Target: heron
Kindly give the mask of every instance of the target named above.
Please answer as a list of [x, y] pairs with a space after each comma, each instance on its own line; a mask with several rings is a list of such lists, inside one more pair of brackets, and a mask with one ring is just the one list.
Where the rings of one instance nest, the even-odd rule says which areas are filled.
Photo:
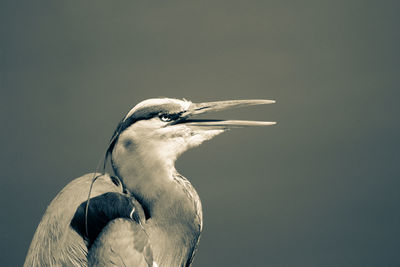
[[[251, 126], [266, 126], [276, 124], [269, 121], [199, 119], [192, 118], [197, 115], [234, 108], [274, 103], [276, 101], [259, 99], [247, 100], [233, 100], [196, 103], [183, 99], [165, 98], [153, 98], [141, 102], [132, 108], [119, 123], [108, 145], [104, 159], [103, 172], [90, 173], [75, 179], [65, 186], [49, 205], [37, 228], [27, 254], [24, 266], [167, 266], [190, 266], [196, 251], [202, 229], [202, 208], [200, 198], [191, 183], [176, 170], [175, 162], [182, 153], [230, 129]], [[109, 157], [114, 175], [108, 174], [104, 170]]]

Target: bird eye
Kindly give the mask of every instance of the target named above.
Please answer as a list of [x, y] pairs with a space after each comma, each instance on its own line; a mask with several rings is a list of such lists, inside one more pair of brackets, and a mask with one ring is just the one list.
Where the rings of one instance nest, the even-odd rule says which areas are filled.
[[168, 122], [172, 120], [172, 117], [168, 115], [164, 114], [159, 116], [160, 120], [164, 122]]

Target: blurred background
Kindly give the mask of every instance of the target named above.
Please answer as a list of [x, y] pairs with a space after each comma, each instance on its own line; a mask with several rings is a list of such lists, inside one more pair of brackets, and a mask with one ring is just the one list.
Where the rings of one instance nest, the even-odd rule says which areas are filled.
[[72, 179], [94, 170], [119, 120], [136, 104], [144, 99], [163, 96], [188, 99], [194, 102], [218, 100], [259, 98], [276, 100], [277, 104], [243, 109], [216, 114], [214, 118], [249, 119], [278, 121], [277, 126], [232, 130], [184, 154], [177, 162], [177, 169], [194, 184], [203, 202], [204, 230], [193, 266], [400, 266], [400, 199], [399, 126], [400, 68], [399, 1], [324, 0], [288, 1], [222, 1], [18, 1], [4, 0], [0, 2], [1, 174], [0, 266], [21, 266], [34, 232], [49, 202]]

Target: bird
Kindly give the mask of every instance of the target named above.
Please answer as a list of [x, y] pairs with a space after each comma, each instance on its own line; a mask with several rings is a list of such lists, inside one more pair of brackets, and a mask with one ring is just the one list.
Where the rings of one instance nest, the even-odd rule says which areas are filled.
[[[263, 121], [203, 119], [192, 118], [197, 115], [234, 108], [275, 103], [275, 101], [262, 99], [215, 101], [211, 102], [195, 103], [185, 99], [165, 98], [153, 98], [142, 101], [131, 109], [118, 124], [106, 149], [102, 172], [89, 173], [73, 180], [63, 188], [48, 206], [35, 232], [23, 266], [142, 266], [155, 267], [190, 266], [196, 251], [202, 229], [203, 222], [201, 201], [196, 191], [190, 182], [175, 169], [175, 162], [182, 153], [232, 128], [273, 125], [277, 122]], [[105, 165], [109, 159], [111, 163], [113, 174], [105, 173]]]

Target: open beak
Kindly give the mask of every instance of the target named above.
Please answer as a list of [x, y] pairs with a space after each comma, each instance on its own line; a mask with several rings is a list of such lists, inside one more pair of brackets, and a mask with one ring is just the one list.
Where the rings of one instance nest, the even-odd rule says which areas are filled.
[[190, 116], [212, 112], [221, 111], [233, 108], [267, 104], [271, 104], [276, 102], [273, 100], [229, 100], [225, 101], [220, 101], [200, 103], [192, 103], [188, 110], [182, 114], [183, 119], [175, 123], [184, 123], [185, 125], [192, 126], [207, 127], [215, 129], [223, 129], [239, 127], [258, 126], [264, 126], [273, 125], [277, 122], [265, 121], [260, 121], [238, 120], [216, 120], [202, 119], [204, 120], [196, 119], [189, 119]]

